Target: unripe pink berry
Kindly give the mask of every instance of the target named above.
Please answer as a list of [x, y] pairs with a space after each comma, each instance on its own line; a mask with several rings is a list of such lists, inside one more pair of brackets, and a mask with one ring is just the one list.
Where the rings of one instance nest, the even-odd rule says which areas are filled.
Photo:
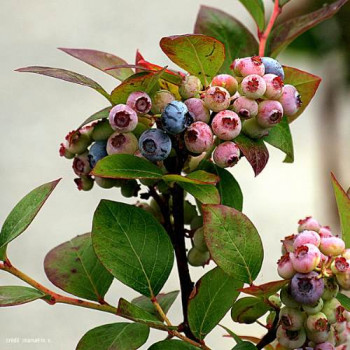
[[305, 230], [315, 231], [318, 232], [321, 226], [318, 221], [313, 218], [310, 216], [309, 216], [304, 219], [300, 219], [298, 222], [299, 226], [298, 227], [298, 232], [301, 232]]
[[297, 272], [302, 273], [308, 273], [314, 270], [320, 261], [320, 253], [319, 249], [315, 246], [311, 244], [306, 244], [298, 247], [294, 252], [295, 253], [290, 253], [290, 258], [292, 262], [294, 268]]
[[185, 77], [181, 84], [179, 88], [179, 92], [181, 96], [183, 99], [187, 99], [195, 97], [198, 97], [200, 92], [203, 88], [203, 86], [199, 78], [195, 76], [191, 75]]
[[256, 116], [258, 112], [258, 103], [254, 100], [248, 98], [244, 96], [241, 96], [234, 100], [233, 105], [233, 109], [241, 118], [245, 119], [249, 119]]
[[343, 240], [341, 238], [334, 236], [330, 237], [321, 237], [320, 250], [323, 254], [332, 256], [336, 256], [342, 254], [345, 248], [345, 244]]
[[221, 74], [214, 77], [211, 83], [211, 86], [219, 86], [224, 88], [229, 92], [231, 96], [234, 95], [237, 90], [238, 86], [238, 83], [236, 79], [232, 76], [228, 74]]
[[321, 239], [318, 233], [314, 231], [313, 231], [306, 230], [301, 232], [295, 237], [293, 245], [294, 249], [298, 248], [300, 246], [309, 243], [307, 244], [312, 244], [318, 247], [319, 247]]
[[222, 168], [231, 167], [235, 165], [238, 162], [240, 154], [240, 150], [238, 146], [233, 142], [229, 141], [227, 141], [218, 145], [215, 149], [213, 153], [213, 159], [216, 165], [217, 165]]
[[333, 346], [330, 342], [325, 342], [323, 343], [317, 344], [314, 349], [317, 350], [335, 350], [334, 344]]
[[79, 155], [74, 158], [72, 166], [73, 170], [74, 171], [76, 175], [81, 176], [90, 174], [91, 168], [88, 156], [88, 152], [86, 152], [84, 153]]
[[201, 121], [207, 123], [209, 123], [210, 119], [210, 112], [208, 108], [204, 106], [204, 101], [198, 98], [191, 98], [189, 99], [188, 99], [184, 102], [188, 109], [195, 122], [196, 121]]
[[115, 154], [134, 154], [136, 151], [138, 147], [138, 142], [136, 137], [131, 133], [119, 133], [121, 132], [115, 131], [108, 139], [106, 148], [108, 155]]
[[152, 109], [151, 109], [154, 114], [161, 114], [164, 110], [167, 105], [172, 102], [175, 101], [175, 96], [167, 90], [158, 90], [160, 91], [155, 92], [152, 98]]
[[256, 117], [257, 123], [262, 127], [268, 128], [273, 126], [279, 123], [281, 120], [283, 116], [283, 110], [282, 106], [278, 101], [270, 100], [266, 100], [259, 103], [258, 113]]
[[142, 91], [137, 91], [131, 93], [128, 98], [126, 104], [131, 108], [137, 113], [141, 115], [147, 114], [151, 109], [152, 105], [151, 99], [148, 94]]
[[282, 246], [282, 254], [285, 254], [287, 252], [294, 252], [294, 246], [293, 246], [296, 235], [292, 234], [294, 235], [285, 236], [283, 240], [281, 240]]
[[266, 84], [264, 79], [260, 76], [255, 74], [252, 74], [247, 76], [242, 80], [241, 85], [241, 94], [245, 96], [252, 99], [256, 99], [260, 98], [265, 94], [266, 88]]
[[199, 154], [208, 150], [213, 146], [214, 141], [212, 132], [210, 127], [206, 123], [198, 121], [190, 125], [187, 129], [184, 136], [185, 144], [187, 149], [191, 152]]
[[337, 275], [338, 274], [343, 274], [349, 271], [350, 271], [350, 266], [347, 260], [343, 257], [337, 257], [332, 261], [331, 268], [332, 272]]
[[137, 127], [138, 119], [136, 112], [130, 107], [126, 105], [122, 104], [118, 104], [112, 108], [109, 114], [109, 120], [111, 127], [115, 130], [119, 132], [128, 132], [133, 130]]
[[289, 279], [293, 277], [296, 272], [294, 268], [288, 252], [282, 256], [278, 261], [277, 264], [278, 264], [277, 271], [280, 277], [284, 279]]
[[240, 119], [236, 113], [232, 111], [228, 110], [224, 110], [215, 115], [211, 125], [213, 131], [216, 136], [223, 140], [232, 140], [240, 134], [242, 126]]
[[283, 87], [283, 91], [282, 95], [279, 100], [282, 105], [284, 113], [284, 115], [289, 116], [291, 116], [297, 113], [302, 104], [301, 96], [300, 95], [296, 88], [292, 85], [286, 85]]
[[230, 96], [229, 92], [225, 89], [221, 87], [216, 86], [212, 86], [205, 91], [203, 100], [206, 107], [211, 110], [215, 112], [219, 112], [224, 110], [228, 108], [230, 104]]
[[284, 83], [280, 77], [274, 74], [266, 74], [262, 77], [265, 81], [266, 85], [265, 97], [268, 99], [274, 99], [272, 100], [278, 99], [281, 97], [283, 90]]
[[323, 331], [310, 331], [306, 326], [306, 332], [308, 340], [309, 340], [316, 344], [325, 342], [329, 339], [330, 333], [330, 329], [327, 329]]
[[309, 331], [310, 330], [312, 333], [313, 331], [318, 332], [322, 332], [327, 330], [329, 326], [328, 320], [325, 314], [321, 312], [319, 312], [313, 315], [309, 315], [306, 321], [306, 325]]
[[321, 238], [323, 238], [332, 237], [333, 235], [333, 234], [329, 226], [321, 226], [318, 232]]
[[233, 63], [234, 72], [238, 75], [241, 76], [245, 77], [252, 74], [256, 74], [262, 77], [265, 73], [265, 67], [262, 61], [260, 56], [252, 56], [254, 57], [249, 57], [238, 59], [236, 59]]

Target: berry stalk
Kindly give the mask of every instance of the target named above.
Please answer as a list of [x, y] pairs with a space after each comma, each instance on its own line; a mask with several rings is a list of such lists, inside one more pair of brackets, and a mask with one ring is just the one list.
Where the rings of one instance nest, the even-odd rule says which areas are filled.
[[279, 0], [275, 0], [274, 5], [273, 11], [268, 24], [264, 32], [262, 33], [258, 32], [260, 42], [259, 45], [259, 56], [263, 57], [265, 54], [266, 43], [270, 33], [276, 20], [278, 16], [281, 12], [281, 9], [279, 5]]

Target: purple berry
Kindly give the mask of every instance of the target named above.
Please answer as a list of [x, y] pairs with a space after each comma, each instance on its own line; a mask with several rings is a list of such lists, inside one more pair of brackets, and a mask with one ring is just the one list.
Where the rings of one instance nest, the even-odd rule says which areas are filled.
[[221, 87], [216, 86], [212, 86], [205, 91], [203, 100], [206, 107], [211, 110], [215, 112], [219, 112], [228, 108], [230, 104], [230, 96], [229, 92], [225, 89]]
[[210, 127], [206, 123], [198, 121], [192, 124], [188, 127], [185, 133], [184, 137], [186, 148], [191, 152], [198, 154], [206, 151], [210, 149], [213, 145], [214, 141], [212, 132]]
[[148, 94], [142, 91], [137, 91], [131, 93], [128, 98], [126, 104], [131, 108], [137, 113], [141, 115], [147, 114], [151, 109], [152, 105], [151, 99]]
[[284, 113], [287, 116], [292, 116], [297, 113], [302, 104], [301, 96], [300, 95], [295, 87], [291, 85], [285, 85], [283, 89], [283, 91], [282, 95], [279, 100], [282, 105]]
[[116, 130], [108, 139], [106, 148], [108, 155], [115, 154], [133, 154], [136, 152], [137, 148], [137, 138], [131, 133], [121, 133], [117, 131]]
[[211, 86], [217, 86], [225, 88], [230, 94], [231, 96], [235, 94], [237, 90], [238, 86], [238, 83], [236, 79], [232, 76], [228, 74], [221, 74], [214, 77], [211, 83]]
[[276, 60], [270, 57], [262, 57], [262, 63], [264, 64], [265, 70], [265, 74], [274, 74], [278, 76], [283, 80], [284, 80], [284, 72], [283, 68], [280, 63]]
[[169, 155], [172, 147], [172, 143], [170, 137], [163, 131], [159, 129], [150, 129], [142, 133], [140, 137], [139, 142], [139, 148], [143, 156], [153, 162], [165, 160]]
[[265, 67], [260, 56], [252, 56], [254, 57], [249, 57], [238, 59], [236, 59], [233, 63], [234, 72], [238, 75], [241, 76], [245, 77], [252, 74], [256, 74], [262, 77], [265, 73]]
[[266, 83], [264, 79], [260, 76], [256, 74], [252, 74], [247, 76], [242, 80], [241, 85], [241, 89], [242, 95], [252, 99], [256, 99], [260, 98], [265, 94], [266, 88]]
[[137, 127], [138, 119], [136, 112], [130, 107], [126, 105], [122, 104], [118, 104], [112, 108], [109, 114], [109, 122], [113, 130], [120, 132], [128, 132], [133, 130]]
[[187, 106], [183, 102], [179, 101], [173, 101], [167, 105], [162, 113], [161, 119], [162, 127], [167, 133], [172, 134], [178, 134], [184, 131], [193, 121], [192, 117], [188, 111]]
[[238, 162], [240, 154], [240, 150], [238, 146], [233, 142], [229, 141], [227, 141], [218, 145], [215, 149], [213, 153], [213, 159], [216, 165], [217, 165], [222, 168], [231, 167], [235, 165]]
[[234, 100], [233, 105], [233, 110], [243, 119], [249, 119], [256, 116], [258, 112], [258, 104], [255, 100], [251, 99], [248, 98], [244, 96], [241, 96]]
[[189, 112], [192, 116], [194, 119], [194, 121], [201, 121], [207, 123], [209, 123], [210, 119], [210, 113], [209, 109], [205, 106], [203, 100], [202, 100], [198, 98], [192, 98], [188, 99], [184, 102], [187, 107]]
[[186, 76], [182, 82], [182, 83], [179, 88], [179, 93], [183, 99], [187, 99], [195, 97], [198, 97], [200, 92], [203, 88], [202, 84], [199, 78], [195, 76], [191, 75], [190, 76]]
[[258, 113], [256, 117], [257, 122], [261, 127], [266, 128], [272, 127], [280, 122], [283, 116], [283, 110], [282, 106], [278, 101], [270, 100], [266, 100], [259, 103], [259, 108]]
[[216, 114], [212, 122], [211, 126], [214, 133], [217, 136], [222, 140], [232, 140], [240, 134], [242, 126], [240, 119], [236, 113], [227, 109]]
[[324, 289], [324, 283], [322, 278], [318, 278], [318, 272], [313, 271], [306, 274], [298, 273], [294, 275], [291, 281], [291, 295], [297, 302], [302, 304], [311, 305], [315, 304], [322, 294]]
[[282, 80], [279, 76], [272, 74], [267, 74], [263, 76], [264, 81], [265, 79], [266, 86], [265, 97], [268, 99], [279, 99], [281, 96], [283, 92], [283, 88], [284, 84]]

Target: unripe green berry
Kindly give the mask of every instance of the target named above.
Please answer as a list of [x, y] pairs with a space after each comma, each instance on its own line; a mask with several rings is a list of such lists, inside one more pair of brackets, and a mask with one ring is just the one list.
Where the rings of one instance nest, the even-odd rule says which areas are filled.
[[94, 184], [94, 180], [90, 177], [92, 176], [82, 176], [73, 180], [76, 183], [78, 190], [87, 191], [88, 191], [92, 189]]
[[297, 330], [302, 329], [305, 318], [304, 314], [299, 310], [294, 308], [287, 307], [283, 307], [280, 311], [279, 320], [280, 318], [280, 323], [283, 327], [284, 329], [293, 330]]
[[285, 286], [281, 289], [280, 296], [282, 303], [288, 307], [297, 308], [301, 305], [300, 304], [294, 300], [294, 299], [291, 295], [289, 288], [289, 285]]
[[210, 259], [210, 255], [208, 251], [207, 252], [203, 252], [199, 250], [195, 247], [194, 247], [190, 249], [188, 253], [188, 261], [191, 266], [204, 266], [208, 261]]
[[339, 286], [336, 281], [334, 277], [329, 277], [331, 278], [324, 278], [324, 291], [322, 295], [322, 299], [325, 301], [330, 300], [333, 298], [338, 294], [339, 290]]
[[204, 231], [203, 227], [201, 227], [195, 231], [193, 238], [193, 243], [196, 248], [197, 249], [203, 252], [207, 252], [208, 250], [208, 248], [205, 241], [204, 235]]
[[186, 200], [184, 203], [184, 221], [185, 225], [189, 225], [191, 222], [193, 218], [197, 216], [197, 213], [196, 206]]
[[324, 304], [322, 311], [323, 314], [327, 317], [328, 321], [331, 324], [335, 324], [333, 323], [337, 322], [337, 315], [339, 314], [339, 310], [341, 310], [337, 308], [341, 307], [341, 305], [339, 301], [335, 298], [333, 298], [333, 299], [325, 301]]
[[173, 94], [166, 90], [159, 90], [153, 95], [152, 100], [152, 109], [151, 109], [154, 114], [158, 114], [162, 113], [165, 107], [171, 102], [175, 100], [175, 98]]
[[183, 99], [187, 99], [195, 97], [198, 97], [200, 92], [203, 88], [203, 86], [199, 78], [195, 76], [191, 75], [190, 76], [186, 76], [184, 80], [182, 82], [179, 88], [179, 92], [181, 96]]
[[323, 308], [324, 303], [322, 298], [320, 298], [317, 302], [316, 304], [312, 305], [302, 305], [303, 310], [309, 315], [313, 315], [319, 313]]
[[289, 349], [295, 349], [301, 347], [302, 347], [306, 340], [306, 334], [304, 328], [299, 329], [301, 330], [291, 331], [283, 328], [283, 326], [279, 326], [277, 330], [276, 337], [279, 343]]
[[277, 295], [272, 295], [268, 297], [268, 300], [271, 305], [275, 308], [278, 309], [282, 307], [282, 303], [280, 297]]
[[312, 332], [321, 332], [326, 331], [329, 327], [329, 323], [327, 318], [325, 314], [321, 312], [317, 312], [319, 313], [309, 315], [306, 321], [306, 325], [308, 329]]
[[269, 128], [265, 128], [259, 125], [257, 122], [256, 118], [251, 118], [251, 119], [244, 121], [242, 128], [242, 132], [249, 137], [254, 139], [258, 139], [268, 135], [270, 130]]
[[129, 198], [137, 195], [139, 188], [139, 186], [136, 180], [128, 180], [122, 185], [121, 189], [121, 193], [124, 197]]
[[201, 216], [196, 216], [191, 222], [190, 226], [191, 230], [196, 230], [202, 226], [203, 226], [203, 217]]
[[106, 119], [99, 121], [94, 127], [92, 133], [92, 139], [96, 141], [104, 141], [108, 139], [110, 135], [112, 135], [114, 131], [110, 125], [108, 119]]
[[99, 177], [95, 176], [95, 181], [98, 186], [105, 189], [109, 189], [115, 186], [115, 184], [116, 184], [114, 179], [106, 178]]

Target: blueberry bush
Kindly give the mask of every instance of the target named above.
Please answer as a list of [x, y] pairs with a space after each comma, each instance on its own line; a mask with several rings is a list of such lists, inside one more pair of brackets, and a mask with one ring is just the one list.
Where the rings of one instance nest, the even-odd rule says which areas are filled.
[[[151, 329], [164, 330], [164, 340], [151, 345], [150, 350], [183, 349], [215, 349], [204, 340], [230, 310], [233, 323], [231, 328], [221, 326], [232, 339], [232, 349], [324, 349], [347, 348], [350, 338], [350, 299], [342, 292], [350, 289], [350, 199], [333, 175], [332, 180], [340, 217], [342, 232], [337, 235], [310, 216], [300, 220], [297, 233], [282, 239], [282, 256], [276, 265], [280, 280], [258, 285], [254, 283], [262, 266], [264, 251], [258, 231], [242, 210], [243, 196], [240, 186], [228, 169], [246, 158], [257, 176], [264, 168], [269, 158], [267, 143], [285, 152], [285, 162], [294, 162], [293, 145], [289, 124], [302, 114], [316, 92], [321, 80], [315, 75], [279, 63], [275, 57], [296, 38], [310, 28], [334, 15], [347, 1], [337, 0], [309, 14], [279, 22], [275, 22], [288, 0], [275, 0], [272, 14], [267, 22], [262, 0], [240, 0], [255, 20], [257, 31], [256, 38], [240, 21], [218, 9], [201, 6], [193, 34], [164, 37], [160, 41], [161, 50], [183, 71], [155, 65], [137, 52], [135, 64], [129, 64], [117, 56], [99, 51], [83, 49], [61, 49], [66, 53], [122, 81], [110, 94], [91, 78], [63, 69], [33, 66], [17, 70], [49, 76], [92, 88], [104, 96], [110, 104], [88, 118], [66, 136], [58, 153], [71, 161], [77, 189], [88, 192], [96, 185], [106, 189], [118, 187], [124, 197], [139, 197], [135, 205], [101, 199], [94, 214], [91, 231], [53, 248], [46, 256], [44, 266], [48, 280], [67, 293], [57, 294], [16, 268], [5, 252], [7, 245], [25, 231], [60, 180], [47, 183], [33, 190], [20, 201], [5, 220], [0, 235], [0, 269], [28, 283], [30, 287], [0, 286], [0, 307], [18, 305], [41, 299], [50, 304], [63, 303], [114, 314], [128, 320], [100, 326], [87, 332], [76, 347], [80, 350], [139, 349], [147, 340]], [[115, 278], [141, 295], [133, 300], [120, 299], [115, 306], [103, 298]], [[257, 322], [266, 328], [266, 334], [261, 338], [236, 334], [234, 322], [250, 324]], [[180, 292], [184, 320], [175, 325], [166, 315]], [[163, 287], [176, 261], [180, 291], [165, 292]], [[192, 280], [188, 266], [205, 266], [211, 259], [217, 265], [196, 281]]]

